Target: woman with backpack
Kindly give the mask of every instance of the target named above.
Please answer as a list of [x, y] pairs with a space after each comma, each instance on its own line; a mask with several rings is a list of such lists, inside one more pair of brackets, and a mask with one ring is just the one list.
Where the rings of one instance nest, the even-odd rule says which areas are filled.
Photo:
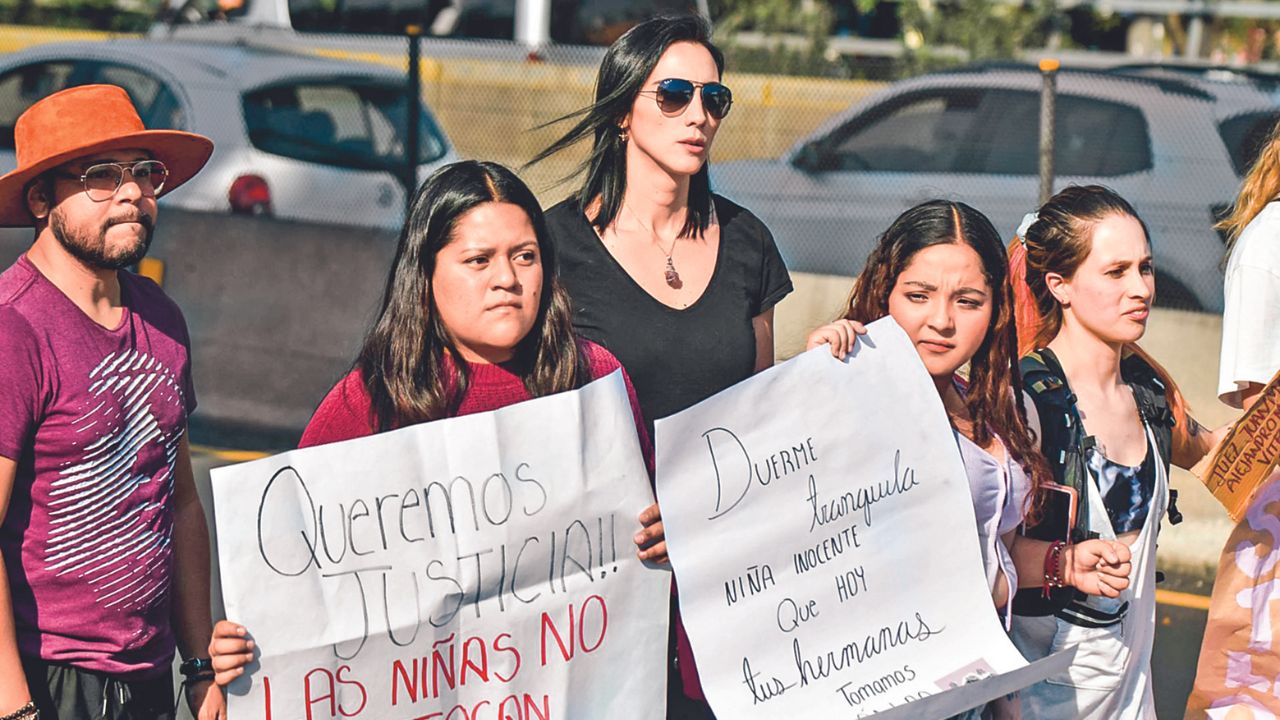
[[1027, 717], [1114, 720], [1155, 717], [1150, 668], [1155, 621], [1155, 549], [1160, 520], [1169, 508], [1169, 463], [1190, 468], [1211, 449], [1220, 433], [1205, 431], [1187, 413], [1185, 402], [1169, 374], [1134, 345], [1144, 334], [1154, 296], [1155, 270], [1147, 228], [1130, 204], [1114, 192], [1099, 186], [1072, 186], [1052, 197], [1024, 226], [1012, 254], [1024, 383], [1036, 409], [1039, 444], [1056, 480], [1078, 498], [1074, 513], [1055, 513], [1030, 529], [1032, 536], [1058, 538], [1045, 558], [1090, 538], [1115, 539], [1132, 548], [1133, 568], [1130, 586], [1116, 598], [1062, 593], [1051, 603], [1031, 598], [1014, 606], [1013, 638], [1029, 661], [1075, 645], [1078, 654], [1069, 669], [1021, 692]]
[[[1013, 299], [1004, 245], [987, 217], [964, 203], [934, 200], [904, 211], [881, 237], [856, 282], [844, 318], [812, 332], [807, 343], [810, 349], [826, 343], [837, 358], [850, 353], [864, 324], [888, 315], [907, 333], [933, 379], [953, 429], [969, 481], [985, 569], [994, 604], [1008, 627], [1013, 596], [1017, 588], [1071, 587], [1113, 598], [1128, 586], [1128, 547], [1102, 539], [1058, 549], [1054, 566], [1042, 562], [1052, 543], [1019, 536], [1015, 531], [1029, 514], [1037, 516], [1039, 489], [1050, 479], [1049, 469], [1040, 455], [1020, 403], [1022, 382], [1018, 371]], [[969, 717], [1017, 718], [1017, 701], [1009, 697], [965, 715]], [[967, 364], [967, 381], [956, 375]]]

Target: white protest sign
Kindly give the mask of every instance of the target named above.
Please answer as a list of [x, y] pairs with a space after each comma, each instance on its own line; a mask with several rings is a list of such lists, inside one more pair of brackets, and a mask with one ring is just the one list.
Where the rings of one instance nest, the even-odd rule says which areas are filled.
[[[770, 369], [656, 425], [658, 493], [683, 616], [708, 700], [722, 718], [862, 717], [1026, 665], [1001, 628], [984, 575], [970, 493], [962, 461], [937, 391], [906, 334], [888, 317], [869, 326], [850, 359], [841, 363], [824, 346]], [[967, 709], [930, 704], [940, 717]], [[956, 693], [959, 705], [976, 694]]]
[[292, 452], [212, 472], [226, 615], [247, 627], [261, 652], [248, 678], [233, 684], [230, 711], [235, 720], [366, 718], [376, 720], [535, 720], [597, 717], [664, 718], [670, 573], [641, 565], [632, 538], [640, 528], [637, 515], [654, 501], [620, 372], [581, 388], [490, 412], [424, 424], [366, 438]]

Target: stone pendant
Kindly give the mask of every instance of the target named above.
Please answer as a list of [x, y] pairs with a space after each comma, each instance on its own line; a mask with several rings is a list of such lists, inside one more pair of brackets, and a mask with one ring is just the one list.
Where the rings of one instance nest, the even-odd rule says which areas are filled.
[[673, 288], [678, 288], [682, 285], [680, 277], [673, 264], [671, 257], [667, 257], [666, 263], [665, 276], [666, 283]]

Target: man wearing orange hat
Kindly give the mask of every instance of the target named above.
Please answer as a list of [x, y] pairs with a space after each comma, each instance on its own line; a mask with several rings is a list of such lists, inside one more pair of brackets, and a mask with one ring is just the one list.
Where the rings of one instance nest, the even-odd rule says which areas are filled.
[[125, 270], [146, 255], [157, 213], [157, 197], [185, 182], [205, 164], [213, 149], [208, 138], [176, 131], [146, 131], [125, 91], [111, 85], [70, 88], [39, 101], [18, 119], [15, 129], [18, 168], [0, 178], [0, 226], [34, 226], [36, 238], [28, 251], [0, 276], [0, 555], [5, 571], [0, 577], [0, 718], [172, 718], [175, 707], [170, 670], [176, 645], [184, 658], [188, 703], [201, 720], [225, 717], [224, 704], [205, 657], [210, 637], [208, 532], [193, 481], [186, 430], [188, 414], [195, 408], [186, 324], [177, 306], [154, 283]]

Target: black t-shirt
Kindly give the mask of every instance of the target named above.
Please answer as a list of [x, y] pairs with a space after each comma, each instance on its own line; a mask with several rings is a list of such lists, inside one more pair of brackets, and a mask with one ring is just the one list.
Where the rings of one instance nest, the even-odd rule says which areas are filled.
[[749, 211], [719, 196], [714, 196], [715, 210], [720, 226], [720, 243], [713, 275], [703, 295], [687, 308], [676, 309], [659, 302], [636, 283], [609, 252], [573, 197], [560, 203], [546, 214], [556, 254], [559, 277], [573, 300], [575, 329], [583, 336], [607, 348], [617, 357], [632, 379], [645, 420], [651, 433], [654, 420], [679, 412], [753, 374], [756, 350], [752, 319], [772, 307], [792, 290], [791, 279], [767, 227]]

